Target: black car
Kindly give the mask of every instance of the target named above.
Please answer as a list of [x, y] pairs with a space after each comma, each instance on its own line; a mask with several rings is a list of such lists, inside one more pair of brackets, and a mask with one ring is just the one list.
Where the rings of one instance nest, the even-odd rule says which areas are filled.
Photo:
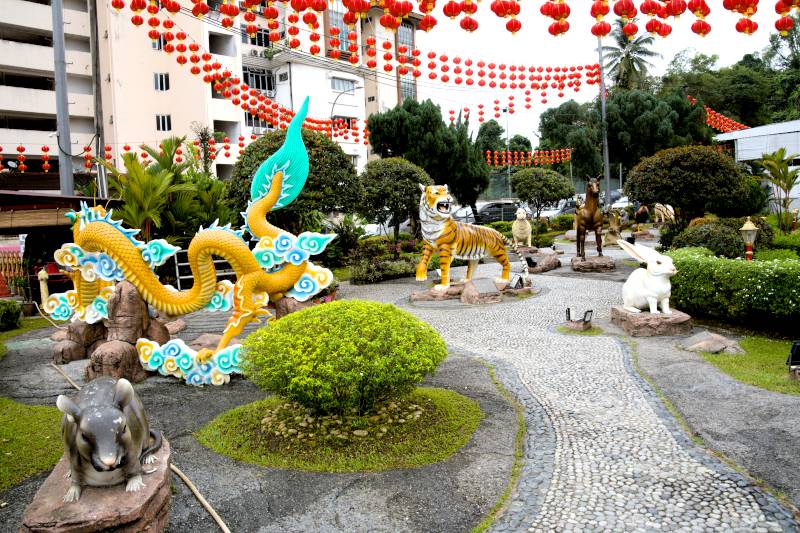
[[513, 201], [507, 201], [502, 200], [490, 202], [479, 208], [479, 223], [484, 224], [499, 221], [514, 221], [516, 218], [516, 212], [519, 207], [517, 203]]

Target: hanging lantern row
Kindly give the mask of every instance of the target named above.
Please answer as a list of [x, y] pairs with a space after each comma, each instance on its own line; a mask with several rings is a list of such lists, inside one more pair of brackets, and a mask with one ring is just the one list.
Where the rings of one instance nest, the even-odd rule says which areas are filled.
[[561, 149], [526, 151], [492, 151], [488, 150], [485, 152], [486, 162], [487, 166], [524, 166], [552, 164], [571, 161], [571, 148], [559, 148]]
[[[613, 12], [623, 23], [623, 33], [631, 40], [640, 30], [633, 20], [640, 12], [649, 17], [645, 30], [665, 38], [672, 33], [671, 18], [676, 20], [688, 9], [697, 18], [691, 26], [692, 31], [702, 37], [711, 32], [711, 25], [704, 19], [712, 12], [704, 0], [644, 0], [636, 7], [634, 0], [613, 0]], [[342, 0], [346, 10], [342, 20], [352, 29], [373, 8], [380, 8], [384, 12], [376, 21], [385, 29], [394, 33], [415, 8], [410, 0]], [[319, 32], [320, 20], [328, 6], [327, 0], [280, 0], [292, 10], [287, 19], [288, 45], [293, 48], [301, 47], [298, 24], [302, 21], [312, 32], [310, 53], [317, 56], [322, 50], [317, 43], [321, 38]], [[260, 0], [243, 0], [240, 8], [237, 0], [223, 0], [218, 9], [222, 17], [219, 22], [225, 28], [244, 26], [246, 32], [252, 37], [257, 33], [256, 11], [262, 4]], [[164, 0], [159, 3], [154, 0], [130, 0], [130, 7], [134, 14], [130, 20], [137, 26], [149, 24], [151, 38], [156, 38], [161, 22], [156, 16], [162, 9], [171, 14], [177, 14], [183, 8], [178, 0]], [[478, 29], [479, 23], [475, 16], [478, 10], [478, 0], [449, 0], [442, 3], [442, 13], [453, 20], [460, 16], [459, 27], [470, 34]], [[547, 28], [552, 36], [564, 35], [570, 28], [568, 19], [572, 11], [566, 0], [548, 0], [540, 8], [540, 13], [553, 21]], [[723, 8], [741, 16], [734, 28], [740, 33], [751, 35], [758, 29], [758, 24], [751, 19], [758, 9], [758, 0], [723, 0]], [[521, 8], [518, 0], [494, 0], [490, 6], [491, 11], [505, 22], [506, 30], [513, 34], [521, 30], [522, 25], [518, 18]], [[611, 0], [594, 0], [590, 8], [590, 14], [596, 21], [590, 30], [594, 36], [603, 37], [611, 33], [611, 24], [604, 19], [612, 10]], [[800, 9], [800, 0], [779, 0], [774, 9], [780, 17], [774, 26], [785, 37], [795, 23], [789, 15], [792, 9]], [[280, 11], [269, 0], [261, 13], [267, 19], [270, 42], [280, 41], [279, 22]], [[436, 7], [436, 0], [419, 0], [418, 9], [423, 15], [418, 24], [421, 29], [428, 32], [438, 25], [433, 13]], [[210, 9], [205, 0], [192, 0], [191, 13], [200, 18], [208, 16]], [[111, 5], [118, 11], [125, 7], [125, 0], [111, 0]], [[348, 59], [354, 64], [358, 64], [357, 43]], [[342, 56], [337, 47], [332, 45], [333, 56]], [[236, 22], [240, 15], [244, 23]], [[164, 24], [165, 30], [173, 27]], [[143, 13], [149, 16], [145, 21]]]
[[[704, 109], [706, 113], [706, 124], [715, 129], [724, 133], [748, 129], [749, 127], [733, 120], [715, 111], [709, 107], [704, 105]], [[694, 104], [698, 104], [697, 100], [690, 95], [686, 97]]]
[[18, 162], [17, 168], [19, 172], [23, 173], [28, 169], [25, 163], [26, 157], [24, 154], [25, 150], [25, 146], [19, 145], [15, 148], [18, 153], [16, 158]]

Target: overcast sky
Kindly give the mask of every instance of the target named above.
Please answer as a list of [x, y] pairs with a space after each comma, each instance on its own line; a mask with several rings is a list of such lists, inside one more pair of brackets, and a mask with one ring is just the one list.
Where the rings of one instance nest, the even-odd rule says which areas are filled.
[[[589, 32], [594, 20], [589, 14], [590, 1], [571, 1], [570, 30], [564, 35], [552, 38], [546, 29], [552, 20], [539, 14], [540, 3], [521, 2], [521, 31], [512, 36], [505, 28], [505, 20], [495, 16], [490, 9], [490, 0], [483, 0], [475, 17], [481, 26], [472, 35], [460, 29], [459, 19], [451, 20], [444, 16], [438, 6], [434, 13], [440, 23], [429, 33], [418, 31], [417, 46], [424, 52], [431, 50], [452, 56], [518, 64], [566, 65], [598, 63], [597, 39]], [[759, 25], [758, 31], [750, 36], [736, 32], [735, 24], [739, 17], [721, 7], [721, 2], [708, 2], [713, 11], [706, 20], [713, 30], [704, 38], [695, 35], [690, 28], [696, 18], [688, 11], [677, 20], [670, 20], [674, 31], [666, 38], [656, 37], [654, 48], [663, 57], [654, 61], [652, 73], [663, 74], [676, 53], [692, 47], [701, 53], [719, 55], [719, 67], [736, 63], [745, 53], [760, 52], [767, 46], [770, 33], [774, 33], [774, 23], [777, 18], [771, 3], [764, 3], [753, 18]], [[477, 105], [483, 102], [486, 120], [494, 117], [494, 100], [499, 99], [503, 107], [509, 93], [515, 94], [515, 113], [509, 117], [511, 135], [519, 133], [531, 138], [535, 147], [537, 141], [531, 132], [538, 131], [540, 113], [547, 108], [557, 106], [571, 98], [581, 102], [592, 100], [597, 86], [583, 85], [578, 94], [568, 89], [563, 99], [558, 98], [556, 92], [549, 91], [547, 104], [542, 105], [537, 92], [531, 95], [533, 108], [525, 110], [524, 92], [462, 86], [429, 81], [426, 70], [418, 82], [418, 95], [420, 99], [430, 98], [442, 107], [443, 114], [448, 121], [448, 110], [469, 107], [473, 113], [470, 122], [477, 128]], [[640, 16], [637, 23], [642, 33], [648, 18]], [[501, 116], [500, 122], [505, 129], [505, 116]], [[613, 25], [613, 15], [605, 18]], [[423, 54], [424, 66], [429, 61]]]

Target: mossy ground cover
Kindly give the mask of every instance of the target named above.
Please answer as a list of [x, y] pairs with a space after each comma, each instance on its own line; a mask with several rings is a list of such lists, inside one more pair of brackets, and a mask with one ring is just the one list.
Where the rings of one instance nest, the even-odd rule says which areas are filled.
[[[0, 397], [0, 492], [5, 490], [32, 475], [50, 468], [59, 460], [63, 450], [60, 438], [60, 424], [61, 414], [56, 407], [42, 406], [31, 406], [15, 402], [7, 398]], [[0, 333], [0, 360], [8, 353], [4, 342], [25, 332], [50, 326], [51, 324], [44, 318], [23, 319], [21, 328]]]
[[743, 355], [715, 354], [704, 353], [703, 357], [722, 371], [734, 378], [745, 383], [772, 391], [787, 394], [800, 395], [800, 381], [790, 379], [786, 362], [792, 343], [788, 341], [775, 340], [752, 336], [742, 340], [740, 344], [747, 353]]
[[584, 336], [596, 336], [604, 334], [603, 330], [601, 328], [594, 326], [587, 330], [574, 330], [562, 325], [556, 328], [559, 333], [566, 334], [570, 334]]
[[484, 416], [476, 401], [449, 390], [434, 388], [417, 388], [404, 398], [383, 403], [362, 417], [354, 414], [317, 416], [297, 404], [274, 396], [239, 407], [221, 415], [202, 428], [196, 435], [200, 443], [220, 454], [241, 461], [262, 466], [329, 472], [378, 471], [389, 469], [418, 467], [446, 459], [467, 443]]

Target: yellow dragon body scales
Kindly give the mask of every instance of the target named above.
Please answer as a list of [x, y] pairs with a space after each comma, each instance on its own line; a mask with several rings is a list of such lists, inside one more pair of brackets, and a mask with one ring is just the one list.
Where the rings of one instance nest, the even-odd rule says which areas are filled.
[[[331, 272], [308, 261], [310, 256], [321, 252], [336, 235], [308, 232], [295, 236], [268, 223], [266, 217], [268, 212], [289, 205], [301, 192], [308, 174], [308, 156], [302, 141], [301, 128], [308, 106], [307, 99], [289, 127], [284, 145], [259, 167], [253, 179], [250, 202], [244, 214], [246, 225], [242, 230], [233, 230], [230, 226], [201, 228], [191, 241], [187, 250], [188, 261], [194, 282], [189, 290], [179, 291], [160, 282], [153, 270], [180, 250], [161, 239], [145, 243], [136, 239], [137, 230], [125, 228], [101, 207], [82, 206], [80, 211], [67, 214], [73, 219], [73, 243], [64, 244], [55, 254], [56, 261], [71, 274], [75, 290], [50, 296], [45, 303], [45, 311], [55, 318], [96, 322], [107, 317], [107, 303], [116, 281], [127, 280], [134, 284], [146, 302], [160, 311], [173, 316], [185, 315], [203, 309], [233, 311], [216, 349], [195, 352], [179, 339], [173, 339], [162, 346], [147, 339], [139, 339], [137, 346], [141, 362], [147, 369], [182, 378], [193, 385], [228, 383], [230, 373], [238, 372], [239, 345], [229, 346], [230, 340], [239, 335], [247, 324], [263, 316], [272, 319], [265, 306], [270, 301], [289, 295], [303, 302], [328, 286], [332, 280]], [[218, 281], [213, 257], [221, 257], [230, 264], [236, 275], [236, 282]], [[259, 242], [252, 251], [243, 238], [245, 229]]]

